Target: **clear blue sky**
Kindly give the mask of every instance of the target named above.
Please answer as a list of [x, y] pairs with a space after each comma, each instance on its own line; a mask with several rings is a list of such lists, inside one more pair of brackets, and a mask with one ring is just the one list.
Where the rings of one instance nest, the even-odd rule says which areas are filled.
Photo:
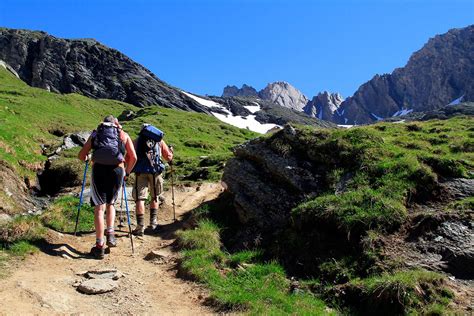
[[269, 82], [282, 80], [290, 82], [309, 97], [323, 90], [342, 92], [344, 97], [352, 95], [359, 86], [377, 73], [387, 73], [405, 64], [413, 51], [419, 50], [429, 38], [453, 28], [463, 27], [474, 23], [474, 0], [328, 0], [324, 1], [282, 0], [178, 0], [160, 1], [56, 0], [0, 0], [0, 26], [15, 28], [43, 30], [57, 37], [74, 38], [94, 38], [111, 47], [116, 48], [151, 70], [160, 78], [175, 86], [194, 93], [220, 95], [224, 86], [228, 84], [240, 85], [246, 83], [260, 90]]

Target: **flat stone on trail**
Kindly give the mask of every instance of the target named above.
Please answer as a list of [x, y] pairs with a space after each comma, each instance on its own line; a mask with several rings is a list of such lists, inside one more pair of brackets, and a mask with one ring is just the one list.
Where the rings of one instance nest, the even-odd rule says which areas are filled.
[[106, 279], [117, 280], [122, 277], [123, 277], [123, 273], [119, 271], [116, 269], [101, 269], [97, 270], [90, 270], [83, 274], [86, 278], [91, 279]]
[[108, 279], [91, 279], [83, 282], [77, 287], [78, 291], [79, 291], [86, 294], [97, 294], [106, 293], [112, 291], [117, 287], [119, 283], [115, 281]]
[[144, 259], [148, 261], [159, 260], [163, 260], [167, 258], [168, 256], [168, 254], [164, 252], [157, 250], [153, 250], [146, 255]]

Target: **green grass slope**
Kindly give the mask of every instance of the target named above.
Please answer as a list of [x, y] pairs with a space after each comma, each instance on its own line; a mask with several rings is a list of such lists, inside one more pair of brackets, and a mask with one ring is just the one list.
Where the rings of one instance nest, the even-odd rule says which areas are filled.
[[52, 134], [56, 130], [66, 133], [84, 130], [90, 130], [96, 127], [98, 122], [107, 114], [119, 115], [123, 110], [135, 108], [131, 105], [111, 100], [95, 100], [76, 94], [62, 95], [31, 87], [15, 77], [11, 73], [0, 67], [0, 160], [5, 161], [21, 175], [32, 174], [26, 165], [31, 164], [36, 164], [44, 161], [41, 150], [40, 144], [60, 144], [62, 139]]
[[105, 115], [110, 114], [117, 116], [125, 110], [138, 111], [139, 115], [135, 120], [124, 122], [124, 128], [132, 137], [137, 135], [142, 123], [154, 124], [165, 132], [165, 138], [167, 142], [175, 145], [176, 156], [183, 161], [204, 156], [218, 157], [223, 156], [229, 157], [231, 147], [257, 135], [247, 130], [242, 130], [221, 122], [211, 116], [160, 107], [153, 107], [140, 109], [128, 104], [112, 100], [98, 100], [89, 98], [76, 94], [63, 95], [49, 92], [45, 90], [31, 87], [15, 77], [4, 68], [0, 68], [0, 159], [5, 161], [21, 175], [28, 173], [26, 165], [42, 162], [46, 159], [41, 153], [40, 144], [60, 144], [63, 138], [53, 135], [53, 131], [61, 131], [67, 133], [94, 129]]

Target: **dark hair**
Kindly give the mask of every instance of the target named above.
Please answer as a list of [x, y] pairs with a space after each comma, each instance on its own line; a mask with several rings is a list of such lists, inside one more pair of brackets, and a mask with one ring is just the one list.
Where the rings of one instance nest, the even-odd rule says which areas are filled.
[[103, 120], [103, 122], [114, 123], [115, 123], [115, 119], [116, 120], [114, 116], [112, 115], [107, 115]]

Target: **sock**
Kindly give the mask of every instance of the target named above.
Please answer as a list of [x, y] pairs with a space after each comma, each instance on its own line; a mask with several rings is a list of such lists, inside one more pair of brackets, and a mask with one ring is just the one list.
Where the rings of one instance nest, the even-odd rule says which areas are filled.
[[114, 227], [107, 227], [106, 232], [107, 235], [113, 234], [114, 232]]
[[137, 225], [142, 226], [144, 226], [144, 214], [136, 214], [137, 221]]
[[157, 222], [158, 209], [150, 209], [150, 224], [154, 225], [158, 223]]
[[96, 238], [96, 247], [98, 248], [102, 248], [104, 244], [103, 240], [100, 238]]

